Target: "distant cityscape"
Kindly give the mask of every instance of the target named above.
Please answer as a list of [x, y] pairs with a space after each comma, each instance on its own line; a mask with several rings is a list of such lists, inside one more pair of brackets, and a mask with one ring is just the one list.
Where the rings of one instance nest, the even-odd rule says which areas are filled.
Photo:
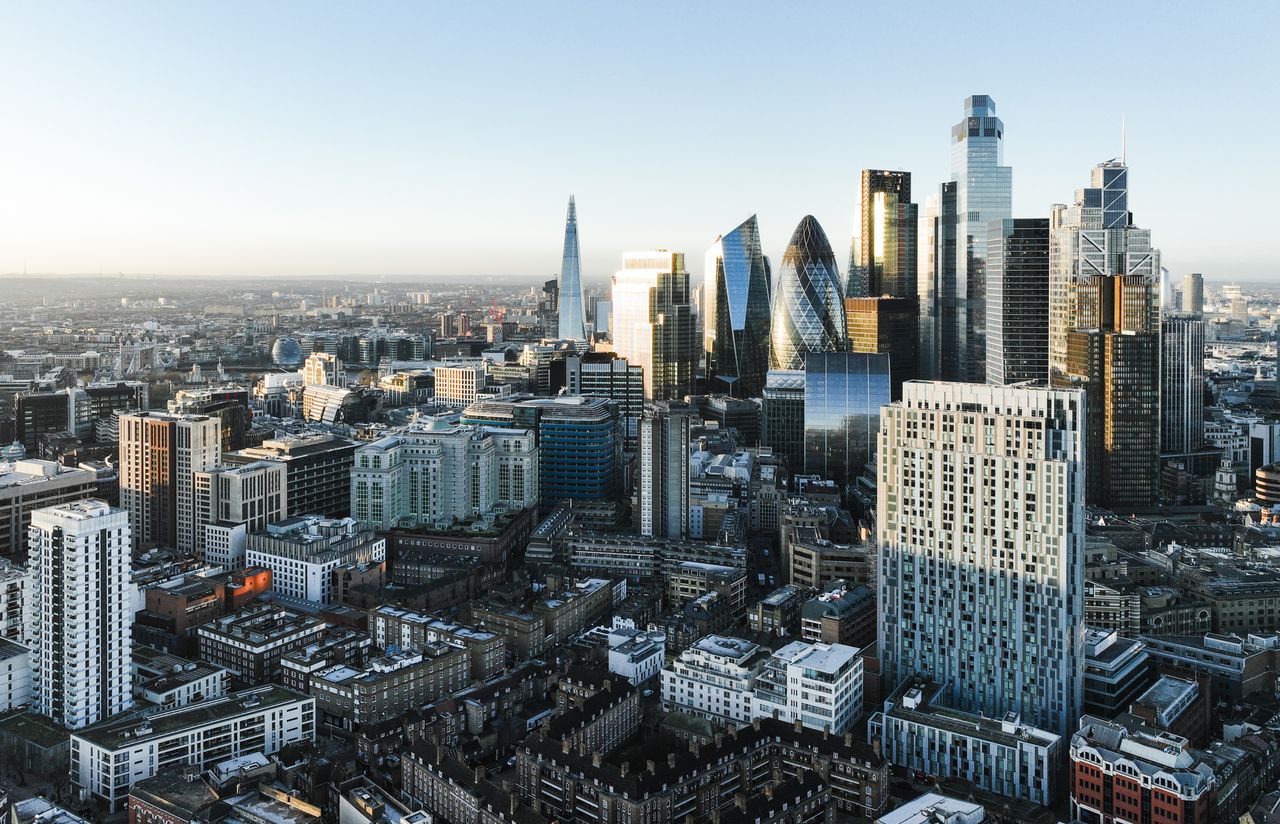
[[1130, 169], [1123, 155], [1078, 171], [1080, 189], [1016, 214], [995, 99], [975, 93], [938, 117], [937, 152], [951, 155], [951, 178], [913, 191], [910, 170], [862, 169], [853, 230], [799, 215], [781, 259], [767, 257], [750, 203], [702, 250], [624, 250], [609, 282], [582, 267], [591, 203], [565, 192], [563, 233], [545, 241], [560, 270], [542, 279], [16, 277], [0, 285], [0, 576], [0, 807], [9, 822], [171, 824], [776, 824], [1053, 824], [1280, 823], [1280, 282], [1236, 282], [1161, 259], [1160, 235], [1129, 208]]

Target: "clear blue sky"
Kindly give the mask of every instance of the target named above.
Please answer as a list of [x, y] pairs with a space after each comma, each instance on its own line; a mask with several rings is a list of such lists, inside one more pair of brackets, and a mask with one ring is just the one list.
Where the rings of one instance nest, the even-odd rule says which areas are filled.
[[4, 0], [0, 14], [0, 272], [129, 272], [204, 275], [367, 273], [395, 275], [553, 274], [558, 268], [566, 196], [577, 194], [585, 281], [596, 284], [617, 268], [621, 250], [659, 245], [685, 252], [696, 275], [711, 240], [754, 212], [775, 261], [799, 218], [812, 212], [826, 228], [843, 266], [851, 232], [857, 171], [865, 166], [910, 170], [918, 203], [948, 175], [948, 135], [967, 93], [991, 93], [1006, 124], [1006, 161], [1014, 167], [1014, 214], [1045, 215], [1049, 202], [1068, 202], [1096, 162], [1120, 155], [1121, 114], [1127, 116], [1133, 207], [1139, 224], [1150, 227], [1174, 275], [1198, 269], [1211, 278], [1280, 279], [1273, 239], [1280, 180], [1276, 3], [891, 3], [71, 2]]

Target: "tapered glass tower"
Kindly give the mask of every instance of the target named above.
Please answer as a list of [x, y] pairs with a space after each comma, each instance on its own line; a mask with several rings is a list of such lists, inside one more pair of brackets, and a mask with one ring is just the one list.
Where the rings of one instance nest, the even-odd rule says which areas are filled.
[[842, 290], [835, 258], [826, 235], [814, 216], [804, 216], [793, 234], [784, 255], [773, 301], [770, 337], [770, 368], [776, 370], [804, 370], [806, 353], [839, 351], [845, 348], [846, 324]]
[[586, 340], [580, 268], [580, 256], [575, 201], [571, 194], [569, 201], [565, 232], [562, 264], [559, 282], [558, 325], [558, 338], [565, 340]]
[[703, 295], [704, 347], [708, 380], [713, 390], [741, 398], [758, 397], [763, 387], [768, 363], [770, 315], [770, 273], [768, 261], [762, 254], [757, 221], [754, 215], [725, 235], [718, 238], [707, 253]]

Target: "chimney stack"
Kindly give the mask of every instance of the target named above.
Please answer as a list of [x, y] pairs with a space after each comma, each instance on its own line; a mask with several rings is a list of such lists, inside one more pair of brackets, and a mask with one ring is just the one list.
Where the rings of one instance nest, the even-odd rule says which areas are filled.
[[757, 716], [752, 719], [752, 725], [755, 731], [759, 731], [761, 727], [760, 718]]
[[774, 794], [774, 789], [773, 784], [769, 783], [764, 786], [764, 794], [767, 800], [772, 801]]
[[484, 781], [485, 777], [485, 770], [483, 766], [477, 765], [473, 772], [474, 782], [478, 785]]
[[598, 751], [592, 754], [592, 763], [593, 767], [598, 768], [601, 766], [601, 755]]
[[674, 769], [676, 765], [676, 756], [674, 752], [670, 752], [667, 756], [667, 764], [670, 769]]
[[845, 747], [851, 747], [853, 744], [853, 732], [846, 732], [844, 736]]
[[827, 740], [830, 732], [830, 724], [828, 723], [823, 725], [823, 741]]
[[568, 755], [571, 752], [572, 744], [571, 740], [566, 738], [562, 742], [562, 754]]
[[623, 777], [627, 776], [629, 773], [629, 768], [630, 766], [629, 761], [623, 761], [620, 768], [620, 772]]
[[741, 811], [745, 813], [747, 810], [747, 797], [745, 792], [736, 792], [734, 798], [735, 806]]
[[794, 722], [794, 731], [797, 733], [801, 733], [803, 730], [803, 724], [799, 717]]
[[652, 760], [646, 760], [646, 768], [647, 772], [651, 774], [655, 774], [656, 770], [656, 763]]

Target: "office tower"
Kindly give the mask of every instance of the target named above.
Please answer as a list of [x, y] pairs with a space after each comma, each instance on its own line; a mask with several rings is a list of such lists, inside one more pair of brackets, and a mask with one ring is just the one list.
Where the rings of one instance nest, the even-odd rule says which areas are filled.
[[346, 385], [344, 364], [336, 355], [324, 352], [315, 352], [306, 358], [302, 368], [304, 386], [329, 386], [342, 387]]
[[1204, 311], [1204, 284], [1203, 275], [1199, 273], [1190, 273], [1184, 276], [1182, 284], [1182, 311], [1202, 315]]
[[682, 402], [666, 402], [649, 406], [640, 424], [639, 469], [636, 492], [639, 533], [644, 536], [684, 540], [689, 538], [691, 430], [699, 415], [695, 407]]
[[261, 460], [281, 462], [286, 466], [286, 488], [288, 496], [288, 512], [289, 516], [315, 514], [333, 518], [345, 517], [350, 514], [351, 478], [356, 442], [332, 435], [320, 433], [309, 433], [302, 435], [286, 435], [266, 440], [261, 445], [223, 454], [223, 462], [232, 465], [242, 465]]
[[804, 357], [807, 353], [840, 351], [844, 349], [847, 334], [842, 291], [835, 259], [824, 231], [813, 216], [807, 214], [794, 231], [784, 254], [775, 292], [772, 297], [770, 339], [770, 370], [804, 370]]
[[1053, 204], [1050, 217], [1049, 336], [1049, 370], [1051, 383], [1062, 386], [1067, 371], [1068, 336], [1075, 329], [1087, 328], [1096, 321], [1092, 307], [1081, 305], [1081, 292], [1093, 294], [1093, 279], [1098, 276], [1140, 277], [1150, 284], [1153, 295], [1148, 307], [1155, 313], [1148, 324], [1158, 332], [1158, 296], [1160, 252], [1152, 248], [1150, 231], [1134, 226], [1128, 202], [1128, 170], [1124, 163], [1112, 160], [1098, 165], [1092, 171], [1091, 186], [1077, 191], [1074, 206]]
[[919, 378], [919, 304], [916, 298], [877, 297], [865, 298], [854, 297], [844, 299], [849, 348], [852, 352], [887, 355], [889, 359], [889, 375], [891, 379], [891, 400], [900, 399], [902, 383]]
[[[546, 336], [558, 335], [558, 320], [559, 286], [557, 278], [544, 281], [538, 305], [538, 312], [539, 324]], [[451, 334], [449, 323], [446, 315], [441, 315], [441, 335], [446, 337]]]
[[94, 499], [38, 510], [32, 514], [29, 547], [30, 580], [26, 607], [29, 637], [34, 641], [32, 660], [32, 695], [35, 710], [74, 731], [129, 709], [133, 703], [131, 678], [133, 607], [130, 592], [130, 518], [126, 512]]
[[193, 473], [219, 465], [221, 452], [220, 423], [217, 418], [200, 415], [174, 415], [152, 412], [120, 415], [119, 480], [121, 505], [128, 511], [132, 538], [138, 548], [168, 547], [191, 552], [195, 547], [195, 534]]
[[610, 320], [612, 312], [612, 305], [611, 301], [603, 299], [599, 299], [594, 301], [595, 311], [593, 322], [594, 324], [594, 332], [597, 339], [609, 338], [611, 334]]
[[1126, 276], [1095, 276], [1089, 284], [1075, 284], [1078, 328], [1068, 334], [1068, 361], [1064, 384], [1085, 389], [1088, 401], [1086, 502], [1118, 511], [1156, 506], [1159, 492], [1160, 412], [1160, 358], [1158, 294], [1156, 283], [1140, 275]]
[[36, 456], [42, 436], [72, 431], [72, 416], [75, 403], [71, 392], [55, 392], [18, 394], [14, 400], [16, 439], [22, 443], [29, 455]]
[[911, 202], [911, 175], [907, 172], [864, 169], [861, 174], [859, 206], [861, 232], [858, 242], [857, 271], [850, 270], [846, 295], [850, 297], [876, 297], [915, 298], [917, 294], [917, 241], [919, 217], [917, 206]]
[[352, 482], [352, 518], [386, 531], [407, 521], [413, 524], [443, 524], [469, 520], [502, 506], [515, 511], [538, 505], [538, 450], [533, 429], [507, 429], [460, 425], [444, 419], [425, 418], [357, 447]]
[[788, 472], [795, 475], [804, 469], [804, 428], [805, 374], [804, 370], [769, 370], [761, 401], [761, 443], [771, 448], [774, 453], [785, 458]]
[[623, 486], [622, 425], [617, 401], [602, 398], [561, 396], [553, 398], [517, 396], [496, 400], [481, 400], [462, 412], [461, 423], [535, 430], [539, 449], [539, 493], [542, 512], [548, 512], [563, 499], [594, 500], [614, 500]]
[[771, 276], [768, 261], [762, 253], [756, 216], [753, 215], [729, 233], [718, 238], [707, 253], [702, 308], [707, 381], [712, 391], [738, 398], [758, 397], [763, 387], [768, 364]]
[[572, 194], [569, 200], [565, 231], [562, 264], [558, 288], [558, 337], [563, 340], [586, 340], [586, 335], [580, 267], [580, 254], [575, 202]]
[[904, 386], [904, 398], [882, 409], [878, 453], [877, 539], [879, 544], [878, 615], [883, 681], [887, 693], [918, 673], [940, 683], [950, 707], [996, 718], [1017, 712], [1025, 723], [1063, 735], [1076, 726], [1082, 704], [1084, 551], [1084, 395], [1076, 390], [912, 381]]
[[685, 270], [683, 254], [660, 250], [623, 253], [623, 269], [614, 274], [612, 286], [612, 313], [611, 326], [615, 352], [644, 370], [645, 396], [648, 401], [679, 399], [692, 391], [696, 343], [688, 274]]
[[1161, 421], [1160, 450], [1162, 454], [1185, 454], [1201, 448], [1204, 428], [1204, 376], [1205, 328], [1202, 316], [1191, 312], [1165, 314], [1161, 322], [1161, 376], [1160, 413]]
[[860, 475], [864, 467], [874, 456], [879, 428], [880, 408], [890, 402], [890, 355], [837, 352], [833, 353], [810, 353], [806, 358], [804, 389], [804, 471], [834, 482], [842, 489]]
[[951, 129], [951, 181], [942, 185], [938, 195], [927, 204], [925, 232], [934, 247], [921, 256], [933, 256], [933, 267], [924, 273], [931, 302], [926, 309], [934, 339], [928, 351], [933, 360], [926, 372], [943, 380], [985, 381], [985, 319], [986, 247], [989, 222], [1011, 217], [1012, 169], [1002, 164], [1004, 123], [996, 116], [995, 102], [988, 95], [973, 95], [965, 99], [965, 117]]
[[186, 389], [178, 391], [174, 399], [168, 402], [167, 409], [170, 414], [196, 414], [217, 417], [220, 422], [223, 452], [245, 447], [252, 416], [249, 407], [249, 390], [236, 387], [218, 388]]
[[585, 352], [565, 357], [565, 395], [613, 399], [617, 401], [624, 428], [624, 450], [633, 454], [638, 446], [639, 422], [644, 412], [644, 370], [611, 352]]
[[469, 365], [438, 366], [433, 370], [435, 402], [446, 406], [463, 407], [475, 401], [480, 393], [484, 391], [486, 380], [486, 369], [483, 364]]
[[[284, 519], [288, 514], [287, 469], [283, 463], [263, 460], [241, 465], [222, 465], [193, 473], [195, 537], [194, 548], [198, 559], [229, 571], [243, 567], [243, 545], [241, 538], [251, 532], [265, 528], [267, 524]], [[208, 527], [216, 525], [223, 529], [226, 539], [215, 538], [210, 540]], [[226, 533], [225, 528], [240, 525], [245, 528], [233, 536]]]
[[1049, 258], [1049, 220], [1045, 218], [1011, 218], [991, 222], [987, 244], [986, 347], [986, 381], [997, 386], [1029, 381], [1046, 382], [1048, 371]]

